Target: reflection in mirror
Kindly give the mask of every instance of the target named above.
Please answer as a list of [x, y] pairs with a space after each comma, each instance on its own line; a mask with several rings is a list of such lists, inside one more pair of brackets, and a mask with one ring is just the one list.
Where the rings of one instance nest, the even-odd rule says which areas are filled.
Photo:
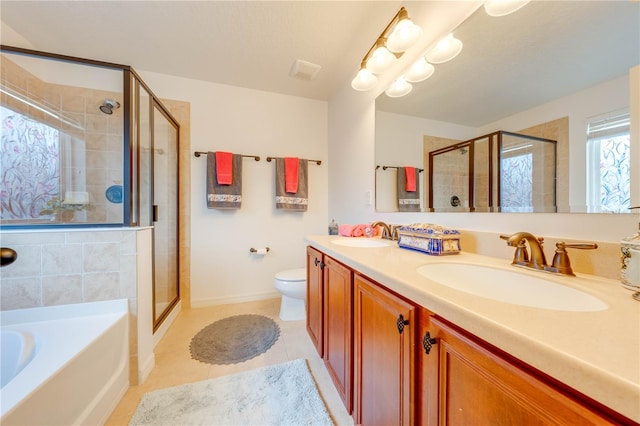
[[500, 131], [467, 141], [457, 143], [438, 149], [430, 150], [425, 142], [428, 168], [428, 211], [444, 212], [459, 211], [556, 212], [555, 196], [556, 168], [556, 141], [520, 134]]
[[[464, 50], [452, 62], [436, 65], [435, 73], [425, 81], [415, 84], [411, 93], [405, 97], [390, 99], [383, 92], [376, 101], [375, 157], [378, 164], [408, 164], [425, 169], [422, 188], [428, 189], [427, 139], [441, 141], [430, 150], [447, 146], [501, 130], [529, 135], [557, 141], [555, 189], [545, 189], [545, 193], [555, 194], [557, 212], [592, 212], [587, 195], [587, 124], [596, 118], [630, 111], [630, 69], [640, 65], [640, 2], [594, 1], [587, 2], [541, 1], [531, 3], [509, 16], [490, 18], [481, 7], [453, 32], [464, 44]], [[376, 191], [376, 210], [381, 211], [398, 211], [392, 204], [382, 202], [387, 196]], [[453, 208], [449, 197], [446, 204], [455, 211], [465, 211], [468, 195], [453, 194], [458, 196], [459, 207]], [[500, 211], [480, 204], [476, 201], [475, 211]], [[632, 165], [639, 164], [631, 147]], [[428, 211], [428, 197], [425, 193], [424, 211]], [[484, 167], [476, 157], [474, 168]], [[415, 164], [417, 158], [422, 158], [424, 164]], [[376, 181], [377, 189], [385, 188]], [[376, 180], [383, 175], [376, 171]]]
[[403, 212], [418, 212], [423, 210], [423, 191], [421, 187], [421, 173], [425, 170], [411, 166], [398, 166], [376, 165], [376, 193], [385, 194], [385, 197], [380, 197], [377, 201], [379, 208], [386, 204], [388, 209], [396, 209]]
[[497, 170], [499, 200], [498, 209], [503, 212], [556, 212], [556, 141], [512, 133], [502, 132], [500, 140], [500, 153], [499, 170]]

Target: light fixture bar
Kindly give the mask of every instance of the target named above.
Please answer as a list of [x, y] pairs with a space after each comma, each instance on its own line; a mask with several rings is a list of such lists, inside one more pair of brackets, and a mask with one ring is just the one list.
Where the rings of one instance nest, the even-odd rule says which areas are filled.
[[[389, 69], [393, 64], [422, 34], [422, 29], [418, 26], [412, 23], [408, 16], [408, 13], [405, 7], [401, 7], [400, 9], [387, 25], [363, 58], [361, 62], [361, 67], [357, 75], [352, 81], [352, 87], [356, 90], [370, 90], [377, 82], [377, 77], [373, 74], [379, 74]], [[391, 36], [393, 48], [388, 47], [388, 40]], [[401, 28], [396, 28], [401, 24]]]

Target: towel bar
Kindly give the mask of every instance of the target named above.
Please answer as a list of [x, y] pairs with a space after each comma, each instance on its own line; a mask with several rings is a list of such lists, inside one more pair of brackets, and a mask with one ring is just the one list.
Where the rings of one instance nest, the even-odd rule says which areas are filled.
[[[381, 167], [382, 167], [383, 170], [386, 170], [390, 168], [397, 169], [402, 168], [398, 166], [384, 166], [376, 165], [376, 170]], [[424, 171], [424, 169], [418, 168], [415, 169], [420, 173]]]
[[[316, 163], [317, 165], [321, 165], [322, 160], [307, 160], [307, 161]], [[274, 157], [267, 157], [266, 160], [268, 162], [270, 162], [276, 158]]]
[[[248, 155], [241, 155], [242, 157], [249, 158], [254, 158], [255, 161], [260, 161], [260, 156]], [[209, 153], [207, 152], [205, 152], [195, 151], [194, 154], [195, 157], [200, 157], [201, 155], [205, 155]]]

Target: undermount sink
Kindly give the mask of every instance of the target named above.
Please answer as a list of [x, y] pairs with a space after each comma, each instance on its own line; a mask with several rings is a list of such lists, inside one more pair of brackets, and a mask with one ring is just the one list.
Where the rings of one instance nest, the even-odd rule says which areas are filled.
[[[463, 263], [434, 263], [421, 266], [416, 270], [419, 274], [442, 285], [481, 297], [507, 303], [551, 310], [583, 312], [598, 311], [607, 309], [608, 305], [599, 299], [585, 292], [546, 279], [543, 272], [538, 276], [522, 273], [516, 270], [511, 270], [495, 267]], [[565, 277], [569, 279], [580, 279], [575, 277]]]
[[387, 247], [390, 245], [385, 242], [379, 239], [363, 238], [343, 238], [341, 239], [335, 239], [331, 240], [332, 243], [343, 246], [354, 247], [372, 248], [377, 247]]

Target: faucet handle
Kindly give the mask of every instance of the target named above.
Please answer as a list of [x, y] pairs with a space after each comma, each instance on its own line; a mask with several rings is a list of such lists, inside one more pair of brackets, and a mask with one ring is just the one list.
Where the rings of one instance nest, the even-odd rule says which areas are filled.
[[[529, 263], [529, 259], [528, 252], [526, 246], [526, 239], [521, 239], [517, 244], [513, 259], [511, 264], [518, 265], [526, 265]], [[511, 236], [501, 235], [499, 237], [504, 240], [508, 240]]]
[[552, 265], [546, 268], [546, 270], [567, 275], [576, 276], [572, 269], [566, 248], [585, 249], [597, 249], [598, 247], [596, 243], [572, 243], [568, 244], [563, 241], [556, 243], [556, 249], [553, 260]]
[[561, 247], [566, 248], [587, 249], [597, 249], [598, 245], [595, 243], [572, 243], [568, 244], [564, 242], [561, 241], [556, 244], [557, 249]]

